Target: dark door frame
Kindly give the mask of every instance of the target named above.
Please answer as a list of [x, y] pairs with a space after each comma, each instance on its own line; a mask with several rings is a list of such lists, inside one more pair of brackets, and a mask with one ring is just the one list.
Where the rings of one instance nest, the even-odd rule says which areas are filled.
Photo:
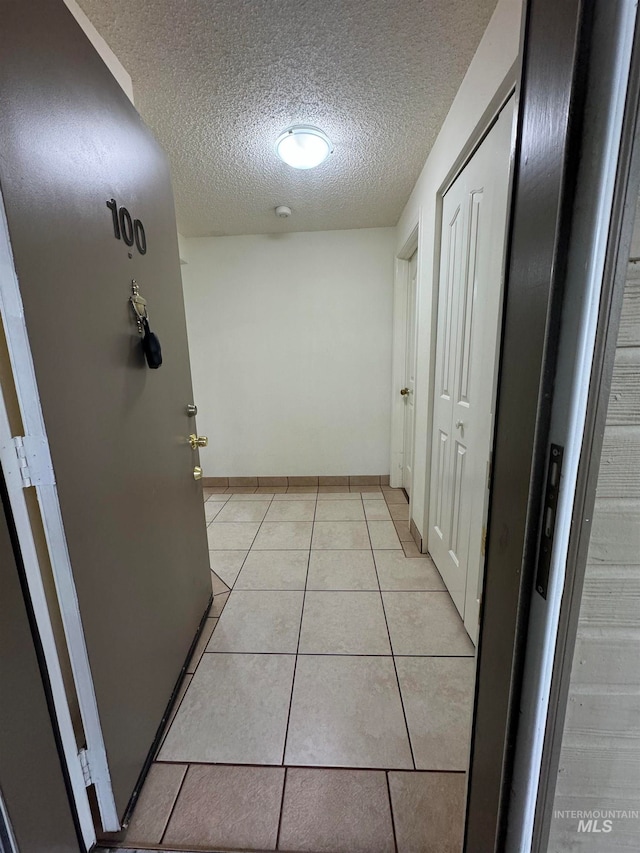
[[545, 731], [533, 835], [533, 850], [546, 852], [549, 838], [575, 649], [600, 466], [601, 457], [628, 266], [640, 187], [640, 27], [637, 19], [633, 40], [633, 48], [618, 162], [597, 326], [584, 432], [573, 509], [574, 524], [569, 542], [565, 580], [565, 592], [561, 604], [550, 691], [550, 704]]
[[74, 810], [72, 792], [62, 754], [60, 739], [44, 656], [28, 591], [23, 565], [3, 474], [0, 469], [0, 564], [2, 596], [0, 603], [0, 674], [2, 697], [0, 704], [0, 785], [5, 815], [11, 827], [0, 828], [0, 848], [12, 852], [14, 839], [19, 853], [74, 853], [85, 849], [77, 817]]
[[567, 266], [576, 211], [577, 179], [589, 82], [587, 73], [594, 34], [594, 17], [603, 0], [530, 0], [525, 4], [521, 45], [521, 76], [517, 93], [519, 105], [512, 202], [508, 231], [505, 292], [485, 576], [478, 655], [464, 847], [469, 853], [505, 850], [530, 608], [533, 596], [558, 359]]

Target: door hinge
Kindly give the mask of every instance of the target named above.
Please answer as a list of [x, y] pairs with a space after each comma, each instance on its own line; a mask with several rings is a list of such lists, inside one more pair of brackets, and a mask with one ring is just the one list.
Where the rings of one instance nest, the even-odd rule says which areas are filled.
[[55, 478], [47, 441], [44, 436], [14, 436], [12, 440], [21, 476], [23, 489], [31, 486], [50, 485], [55, 485]]
[[88, 751], [86, 748], [81, 748], [78, 753], [78, 757], [82, 771], [86, 788], [93, 784], [93, 781]]
[[481, 543], [481, 556], [484, 557], [486, 553], [486, 545], [487, 529], [485, 524], [482, 528]]

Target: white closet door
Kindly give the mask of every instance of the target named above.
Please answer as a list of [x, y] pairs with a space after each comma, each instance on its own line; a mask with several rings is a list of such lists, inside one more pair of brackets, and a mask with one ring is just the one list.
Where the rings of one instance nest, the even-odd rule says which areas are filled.
[[437, 330], [428, 547], [472, 638], [476, 639], [481, 571], [483, 525], [487, 502], [487, 474], [491, 443], [496, 361], [501, 300], [513, 105], [510, 101], [481, 146], [444, 196]]

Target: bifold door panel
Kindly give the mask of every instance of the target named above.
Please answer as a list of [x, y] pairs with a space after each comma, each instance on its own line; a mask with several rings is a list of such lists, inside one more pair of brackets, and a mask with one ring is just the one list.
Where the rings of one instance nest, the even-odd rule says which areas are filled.
[[482, 532], [488, 496], [487, 488], [493, 412], [496, 358], [498, 342], [509, 175], [510, 147], [513, 105], [507, 105], [487, 137], [445, 195], [443, 205], [437, 325], [428, 547], [473, 640], [477, 635], [481, 577]]
[[[195, 422], [186, 414], [192, 391], [170, 174], [162, 151], [63, 3], [2, 1], [0, 100], [2, 104], [0, 176], [11, 244], [68, 549], [118, 813], [123, 815], [210, 595], [207, 547], [200, 487], [193, 479], [198, 456], [187, 441]], [[146, 299], [152, 328], [162, 343], [162, 366], [151, 371], [145, 359], [130, 300], [134, 279]]]

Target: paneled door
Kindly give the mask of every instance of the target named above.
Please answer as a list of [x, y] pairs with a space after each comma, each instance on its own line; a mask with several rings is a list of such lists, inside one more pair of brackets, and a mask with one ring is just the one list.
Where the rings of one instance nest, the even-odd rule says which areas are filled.
[[403, 465], [402, 478], [402, 485], [409, 495], [412, 487], [415, 420], [415, 385], [417, 326], [416, 320], [417, 296], [417, 250], [411, 258], [408, 265], [406, 328], [405, 382], [400, 392], [404, 401]]
[[504, 109], [482, 144], [444, 196], [443, 204], [436, 347], [428, 547], [472, 639], [477, 635], [482, 576], [483, 530], [487, 503], [503, 271], [513, 107], [512, 101]]
[[[63, 617], [88, 742], [90, 696], [94, 690], [116, 816], [123, 818], [211, 593], [201, 485], [193, 479], [199, 456], [188, 441], [195, 428], [186, 408], [193, 400], [170, 170], [163, 151], [62, 2], [5, 0], [2, 4], [0, 98], [0, 181], [13, 260], [1, 264], [3, 312], [21, 406], [27, 448], [49, 446], [54, 475], [33, 476], [52, 556]], [[157, 370], [147, 367], [131, 304], [134, 279], [147, 302], [151, 326], [162, 342], [163, 365]], [[25, 402], [34, 377], [42, 425]], [[15, 345], [25, 324], [29, 347], [18, 350]], [[89, 741], [87, 759], [92, 768], [97, 751]], [[91, 682], [82, 679], [85, 648]], [[108, 795], [99, 801], [104, 826]], [[79, 607], [81, 632], [70, 619]], [[72, 574], [61, 574], [66, 553]]]

